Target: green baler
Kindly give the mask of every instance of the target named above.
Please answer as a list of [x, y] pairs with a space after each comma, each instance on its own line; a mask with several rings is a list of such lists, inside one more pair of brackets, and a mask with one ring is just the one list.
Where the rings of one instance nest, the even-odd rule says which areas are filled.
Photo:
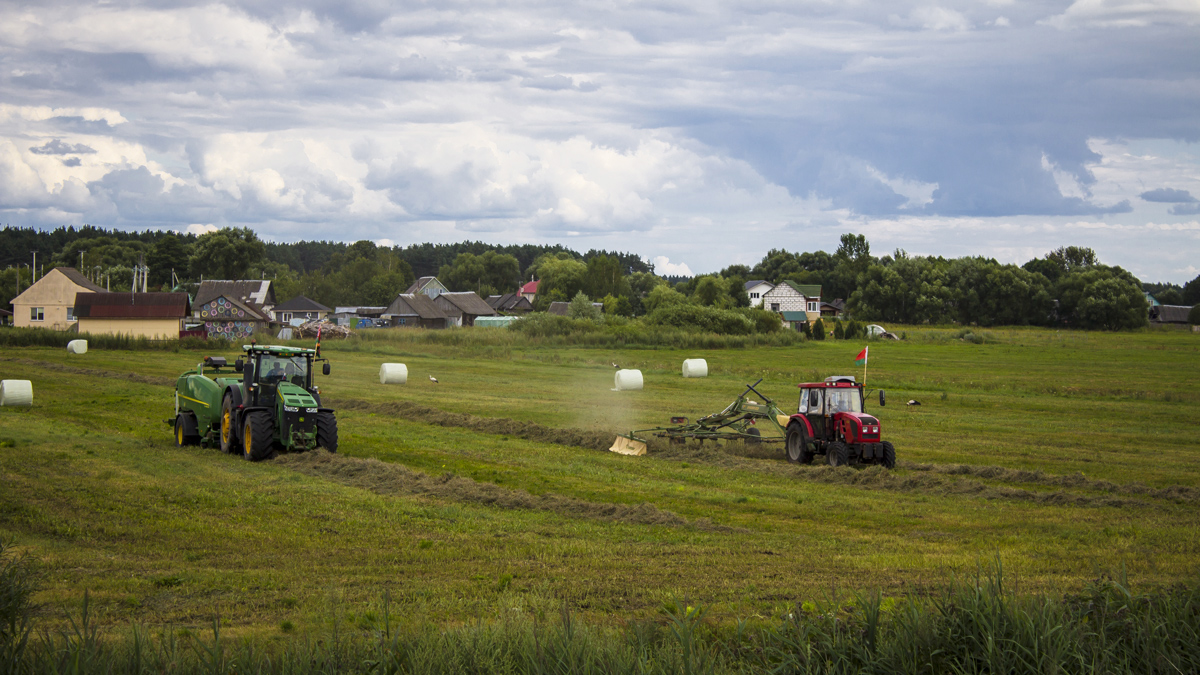
[[332, 452], [337, 451], [337, 423], [334, 411], [321, 406], [319, 391], [313, 381], [315, 362], [324, 360], [322, 372], [328, 376], [331, 367], [317, 350], [279, 346], [252, 345], [243, 345], [244, 358], [239, 357], [230, 372], [222, 370], [229, 367], [224, 357], [208, 357], [193, 370], [187, 371], [178, 378], [175, 391], [176, 413], [174, 421], [175, 439], [178, 446], [200, 444], [217, 445], [225, 452], [242, 454], [245, 458], [255, 461], [268, 457], [274, 450], [303, 451], [323, 447]]

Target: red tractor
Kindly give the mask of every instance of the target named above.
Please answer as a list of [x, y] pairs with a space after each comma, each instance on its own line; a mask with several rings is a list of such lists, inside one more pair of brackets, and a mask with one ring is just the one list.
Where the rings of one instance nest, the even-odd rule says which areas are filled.
[[[810, 465], [815, 454], [824, 454], [830, 466], [842, 466], [854, 461], [865, 464], [880, 464], [890, 469], [895, 467], [895, 449], [892, 443], [880, 440], [881, 427], [878, 419], [864, 412], [864, 390], [852, 376], [827, 377], [824, 382], [799, 384], [800, 394], [798, 412], [790, 416], [786, 430], [786, 454], [789, 461]], [[882, 408], [886, 403], [886, 394], [879, 390], [879, 404]]]

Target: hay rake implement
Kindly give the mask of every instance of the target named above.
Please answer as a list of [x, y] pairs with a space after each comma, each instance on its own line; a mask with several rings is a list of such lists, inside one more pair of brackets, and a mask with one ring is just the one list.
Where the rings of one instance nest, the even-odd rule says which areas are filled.
[[[665, 438], [674, 443], [684, 443], [687, 439], [710, 440], [740, 440], [751, 443], [781, 442], [785, 440], [789, 416], [777, 407], [773, 400], [757, 391], [755, 387], [762, 382], [762, 377], [754, 383], [746, 386], [746, 390], [723, 410], [689, 423], [685, 417], [671, 417], [672, 426], [636, 430], [617, 436], [610, 451], [628, 455], [645, 455], [647, 440], [638, 434]], [[758, 395], [762, 402], [747, 398], [751, 392]]]

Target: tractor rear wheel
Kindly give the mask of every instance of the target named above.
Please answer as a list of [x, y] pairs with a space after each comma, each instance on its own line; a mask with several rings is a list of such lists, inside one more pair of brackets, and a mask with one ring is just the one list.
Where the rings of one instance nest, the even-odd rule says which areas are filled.
[[830, 466], [837, 467], [849, 464], [848, 450], [847, 446], [842, 442], [836, 441], [829, 444], [826, 450], [827, 460]]
[[883, 453], [882, 464], [888, 469], [893, 469], [895, 466], [896, 460], [894, 444], [885, 441], [881, 444], [883, 449]]
[[235, 425], [233, 400], [231, 395], [226, 394], [222, 402], [219, 421], [220, 427], [220, 449], [226, 453], [234, 453], [237, 449], [237, 440]]
[[252, 411], [245, 416], [242, 439], [243, 454], [246, 460], [257, 461], [267, 458], [273, 452], [274, 438], [274, 425], [269, 414], [263, 411]]
[[794, 424], [788, 428], [786, 442], [786, 452], [788, 460], [795, 463], [810, 464], [812, 460], [812, 454], [808, 448], [808, 438], [803, 428], [798, 424]]
[[319, 412], [317, 415], [317, 445], [324, 448], [330, 452], [337, 453], [338, 441], [338, 433], [336, 417], [332, 412]]

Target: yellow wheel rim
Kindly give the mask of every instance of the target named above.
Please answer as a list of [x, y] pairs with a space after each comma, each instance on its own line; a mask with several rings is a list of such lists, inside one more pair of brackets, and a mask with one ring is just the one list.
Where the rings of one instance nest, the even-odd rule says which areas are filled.
[[252, 443], [252, 434], [248, 423], [247, 427], [244, 431], [244, 453], [247, 458], [251, 457]]
[[221, 430], [222, 442], [224, 445], [228, 445], [230, 441], [231, 411], [227, 409], [223, 412], [222, 417]]
[[183, 445], [184, 436], [183, 425], [177, 422], [176, 437], [177, 435], [177, 444], [181, 446]]

